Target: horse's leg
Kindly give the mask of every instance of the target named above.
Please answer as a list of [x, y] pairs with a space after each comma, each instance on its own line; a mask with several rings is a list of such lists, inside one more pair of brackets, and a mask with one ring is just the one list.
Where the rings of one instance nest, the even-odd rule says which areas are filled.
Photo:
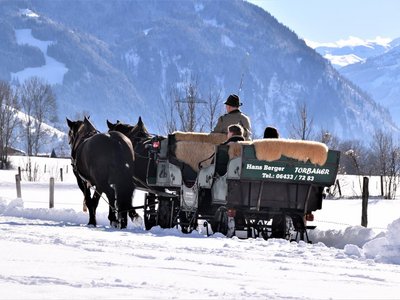
[[89, 211], [89, 221], [88, 225], [92, 225], [95, 226], [97, 225], [96, 216], [96, 211], [101, 193], [96, 189], [92, 198], [90, 195], [90, 190], [91, 189], [87, 188], [87, 193], [85, 196], [85, 201]]
[[127, 227], [127, 212], [125, 211], [121, 212], [118, 212], [118, 216], [117, 227], [119, 229], [123, 229]]
[[91, 201], [90, 186], [85, 184], [84, 188], [83, 189], [84, 196], [83, 203], [83, 211], [86, 212], [88, 211], [88, 207], [87, 204], [88, 200], [89, 202]]
[[[83, 204], [83, 211], [85, 212], [87, 211], [86, 200], [87, 197], [90, 197], [90, 190], [88, 194], [87, 190], [86, 192], [87, 188], [86, 183], [81, 179], [77, 171], [75, 170], [73, 170], [74, 173], [76, 177], [78, 185], [80, 189], [84, 195]], [[86, 195], [89, 194], [89, 196]]]
[[115, 212], [116, 211], [115, 206], [115, 192], [113, 188], [111, 186], [107, 185], [106, 186], [105, 191], [104, 191], [107, 196], [109, 203], [109, 213], [108, 218], [110, 222], [110, 226], [117, 227], [118, 223], [118, 221]]
[[126, 228], [128, 223], [128, 212], [131, 217], [135, 216], [136, 218], [137, 214], [135, 211], [132, 207], [132, 198], [133, 194], [134, 186], [125, 182], [118, 185], [115, 185], [116, 193], [116, 204], [118, 212], [118, 217], [119, 225], [120, 229]]

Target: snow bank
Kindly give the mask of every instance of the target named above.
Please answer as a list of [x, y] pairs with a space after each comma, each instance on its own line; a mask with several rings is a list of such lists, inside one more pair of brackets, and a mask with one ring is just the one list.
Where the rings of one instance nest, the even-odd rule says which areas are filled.
[[309, 232], [310, 239], [314, 242], [321, 242], [329, 247], [333, 247], [343, 249], [348, 243], [353, 244], [361, 247], [367, 242], [375, 238], [376, 234], [372, 229], [359, 226], [350, 226], [343, 230], [332, 230], [334, 229], [326, 230], [318, 230], [318, 228], [314, 230]]
[[310, 239], [314, 242], [320, 242], [329, 247], [344, 249], [344, 253], [350, 257], [362, 259], [371, 259], [376, 262], [392, 264], [400, 264], [400, 219], [397, 219], [387, 226], [387, 233], [382, 232], [376, 235], [372, 229], [357, 226], [349, 227], [344, 230], [331, 230], [321, 231], [317, 229], [309, 233]]
[[388, 225], [388, 230], [385, 236], [380, 237], [372, 240], [368, 242], [364, 245], [362, 249], [366, 258], [374, 259], [375, 261], [380, 262], [394, 264], [400, 264], [400, 218]]
[[[88, 215], [82, 212], [77, 212], [72, 209], [57, 209], [35, 208], [24, 208], [24, 204], [22, 199], [18, 198], [9, 202], [9, 203], [5, 200], [0, 197], [0, 215], [30, 219], [37, 219], [53, 221], [62, 223], [83, 224], [87, 224], [88, 220]], [[97, 214], [97, 220], [99, 225], [108, 225], [109, 222], [105, 213]]]
[[[86, 225], [89, 218], [88, 213], [81, 212], [77, 212], [73, 209], [37, 208], [24, 208], [24, 203], [22, 199], [18, 198], [8, 202], [4, 199], [0, 197], [0, 215], [11, 217], [23, 218], [33, 220], [43, 220], [56, 222], [62, 226], [64, 224]], [[169, 229], [163, 229], [158, 226], [153, 228], [148, 232], [158, 236], [183, 236], [204, 237], [204, 235], [196, 231], [189, 235], [183, 233], [179, 230], [175, 228]], [[100, 227], [104, 227], [109, 228], [108, 212], [96, 212], [97, 225]], [[128, 222], [127, 229], [138, 231], [145, 231], [143, 221], [140, 217], [140, 221], [137, 223]], [[221, 235], [222, 237], [226, 236]]]
[[[391, 264], [400, 264], [400, 218], [388, 225], [386, 234], [382, 232], [377, 235], [373, 230], [359, 226], [355, 226], [349, 227], [344, 230], [320, 230], [316, 229], [308, 234], [310, 238], [316, 245], [323, 245], [340, 249], [343, 249], [344, 254], [352, 258]], [[64, 224], [73, 224], [82, 225], [87, 223], [88, 219], [87, 213], [79, 212], [69, 209], [24, 208], [24, 204], [22, 199], [15, 199], [8, 202], [0, 197], [0, 215], [30, 219], [37, 219], [53, 221], [58, 223], [62, 226]], [[188, 236], [176, 228], [168, 229], [162, 229], [159, 227], [155, 227], [147, 233], [159, 236]], [[98, 225], [108, 228], [109, 224], [107, 216], [107, 212], [98, 212], [97, 217]], [[144, 232], [143, 224], [134, 224], [130, 221], [127, 229]], [[205, 238], [204, 232], [200, 232], [194, 231], [189, 237]], [[217, 234], [212, 237], [219, 238], [223, 238], [224, 236]]]

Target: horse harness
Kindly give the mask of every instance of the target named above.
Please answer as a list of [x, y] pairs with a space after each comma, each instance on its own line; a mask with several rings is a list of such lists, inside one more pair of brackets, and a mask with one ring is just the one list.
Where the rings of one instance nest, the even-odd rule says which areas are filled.
[[[71, 163], [74, 173], [79, 176], [79, 177], [86, 186], [88, 188], [92, 188], [93, 186], [89, 180], [82, 175], [79, 171], [77, 167], [76, 159], [76, 155], [79, 148], [83, 143], [87, 139], [101, 132], [96, 129], [92, 129], [85, 134], [78, 137], [74, 140], [72, 144], [71, 157]], [[141, 184], [147, 188], [155, 194], [166, 195], [170, 197], [174, 195], [172, 195], [151, 189], [148, 185], [135, 176], [133, 174], [133, 180]], [[107, 204], [113, 212], [121, 213], [125, 211], [119, 211], [114, 207], [112, 207], [108, 201], [94, 188], [94, 192], [98, 194]], [[132, 206], [132, 208], [126, 211], [130, 211], [132, 210], [144, 208], [144, 204], [140, 206]], [[141, 142], [145, 138], [135, 137], [135, 141]], [[148, 158], [134, 151], [135, 155], [139, 156], [143, 158]], [[78, 129], [77, 136], [81, 130], [82, 130], [83, 126]]]

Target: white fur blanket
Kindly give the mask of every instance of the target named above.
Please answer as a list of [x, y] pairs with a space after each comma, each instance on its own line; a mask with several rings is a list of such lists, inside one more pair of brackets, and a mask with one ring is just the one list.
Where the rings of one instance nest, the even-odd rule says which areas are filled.
[[282, 155], [305, 162], [309, 160], [312, 164], [324, 165], [327, 159], [328, 149], [326, 145], [322, 143], [310, 141], [283, 139], [262, 139], [258, 140], [255, 140], [251, 142], [242, 142], [234, 143], [229, 145], [229, 155], [231, 159], [241, 155], [242, 145], [247, 144], [253, 144], [255, 149], [256, 156], [258, 160], [274, 161], [279, 159]]

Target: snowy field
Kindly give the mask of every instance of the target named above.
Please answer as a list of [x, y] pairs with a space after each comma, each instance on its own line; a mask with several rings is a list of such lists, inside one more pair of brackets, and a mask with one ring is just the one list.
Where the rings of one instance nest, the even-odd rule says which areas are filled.
[[[400, 196], [395, 200], [384, 200], [379, 197], [379, 185], [371, 177], [368, 213], [368, 228], [360, 227], [361, 217], [361, 199], [353, 197], [359, 193], [359, 180], [349, 176], [339, 176], [342, 192], [349, 198], [323, 200], [323, 209], [317, 212], [313, 224], [318, 228], [308, 233], [313, 244], [274, 239], [228, 239], [219, 234], [208, 237], [201, 231], [186, 235], [175, 229], [154, 228], [146, 232], [141, 225], [130, 224], [126, 230], [116, 230], [108, 226], [107, 205], [101, 200], [98, 211], [98, 228], [87, 227], [88, 215], [82, 211], [82, 197], [72, 173], [69, 160], [43, 158], [30, 162], [39, 170], [36, 183], [26, 182], [26, 173], [22, 172], [22, 198], [16, 198], [15, 170], [0, 172], [0, 299], [80, 299], [84, 298], [111, 299], [153, 298], [162, 299], [362, 299], [398, 299], [400, 282]], [[55, 208], [49, 209], [49, 177], [55, 177]], [[27, 157], [13, 157], [13, 166], [24, 168], [28, 162]], [[143, 192], [137, 191], [135, 195], [135, 205], [143, 204]], [[61, 182], [61, 167], [63, 178]]]

